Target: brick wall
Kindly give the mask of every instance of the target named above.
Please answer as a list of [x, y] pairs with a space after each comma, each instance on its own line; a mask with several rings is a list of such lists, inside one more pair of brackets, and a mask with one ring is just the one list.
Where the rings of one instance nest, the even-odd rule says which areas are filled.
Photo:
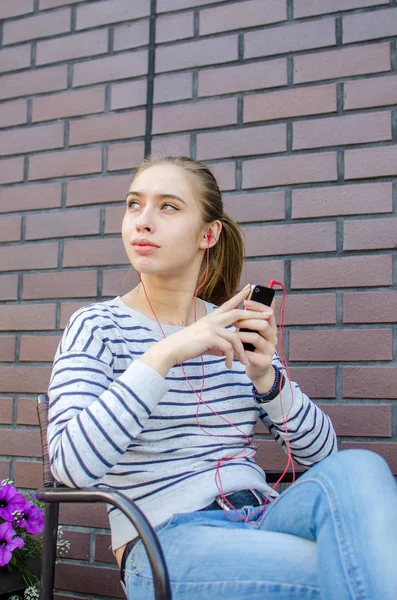
[[[21, 488], [35, 488], [41, 484], [40, 446], [35, 409], [36, 394], [46, 390], [53, 355], [68, 317], [81, 305], [126, 291], [132, 283], [119, 235], [123, 200], [133, 168], [147, 150], [189, 154], [209, 163], [219, 178], [228, 211], [241, 223], [247, 239], [247, 261], [243, 279], [264, 282], [271, 278], [284, 280], [288, 292], [286, 340], [293, 374], [307, 393], [333, 417], [341, 447], [369, 447], [382, 454], [397, 475], [397, 340], [394, 322], [397, 311], [396, 220], [397, 190], [397, 0], [157, 0], [154, 93], [153, 112], [147, 102], [147, 80], [150, 88], [149, 0], [1, 0], [0, 163], [0, 476], [11, 476]], [[57, 566], [58, 599], [122, 597], [109, 545], [105, 509], [63, 506], [61, 517], [73, 546], [69, 558]], [[284, 458], [259, 428], [260, 457], [265, 466], [283, 465]]]

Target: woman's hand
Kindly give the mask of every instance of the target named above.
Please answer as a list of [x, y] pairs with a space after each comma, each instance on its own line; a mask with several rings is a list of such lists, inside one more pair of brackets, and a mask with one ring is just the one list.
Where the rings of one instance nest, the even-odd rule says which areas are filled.
[[[244, 301], [244, 308], [252, 312], [252, 318], [234, 324], [239, 328], [244, 328], [251, 329], [253, 333], [239, 331], [239, 336], [241, 341], [253, 344], [255, 348], [254, 352], [246, 351], [246, 355], [249, 361], [246, 367], [246, 374], [254, 384], [259, 393], [266, 393], [272, 388], [275, 378], [275, 373], [272, 367], [272, 361], [277, 345], [277, 327], [274, 313], [275, 303], [273, 300], [271, 307], [265, 305], [254, 301]], [[260, 319], [256, 316], [260, 312]]]
[[261, 308], [257, 312], [253, 307], [240, 309], [236, 308], [247, 298], [250, 286], [246, 287], [212, 313], [202, 318], [195, 323], [171, 335], [154, 345], [138, 359], [149, 364], [165, 377], [174, 364], [180, 364], [204, 354], [209, 354], [217, 356], [225, 356], [227, 368], [231, 368], [234, 359], [238, 359], [243, 364], [248, 366], [249, 362], [247, 354], [243, 347], [240, 333], [226, 328], [237, 323], [243, 323], [244, 328], [250, 322], [264, 321], [262, 309], [263, 305], [257, 305]]

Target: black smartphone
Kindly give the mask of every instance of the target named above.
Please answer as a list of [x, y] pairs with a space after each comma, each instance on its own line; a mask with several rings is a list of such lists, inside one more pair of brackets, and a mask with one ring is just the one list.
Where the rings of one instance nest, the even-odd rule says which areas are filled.
[[[274, 289], [256, 284], [251, 284], [249, 296], [248, 295], [247, 300], [258, 302], [270, 307], [274, 297], [275, 293]], [[254, 345], [250, 343], [243, 343], [243, 346], [246, 351], [254, 351], [255, 349]], [[253, 330], [243, 328], [239, 331], [246, 332], [253, 332]]]

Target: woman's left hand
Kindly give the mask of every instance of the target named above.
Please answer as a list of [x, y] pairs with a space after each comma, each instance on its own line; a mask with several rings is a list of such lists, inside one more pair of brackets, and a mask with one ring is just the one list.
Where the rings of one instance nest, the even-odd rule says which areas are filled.
[[239, 331], [239, 336], [242, 342], [252, 343], [256, 351], [246, 351], [246, 355], [250, 363], [246, 367], [246, 373], [255, 386], [259, 393], [266, 393], [272, 388], [275, 378], [275, 372], [272, 366], [272, 361], [278, 341], [277, 336], [277, 327], [274, 313], [275, 301], [273, 301], [271, 307], [265, 305], [254, 301], [244, 301], [244, 307], [245, 309], [263, 313], [263, 319], [249, 319], [235, 324], [237, 328], [242, 328], [252, 329], [252, 332], [243, 332]]

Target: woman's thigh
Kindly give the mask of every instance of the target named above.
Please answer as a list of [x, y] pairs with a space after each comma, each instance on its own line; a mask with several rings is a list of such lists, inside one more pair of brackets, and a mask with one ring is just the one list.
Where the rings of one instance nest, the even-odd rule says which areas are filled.
[[[320, 599], [317, 577], [316, 543], [288, 534], [260, 531], [257, 525], [231, 521], [219, 510], [175, 516], [159, 529], [158, 533], [169, 571], [173, 600], [218, 600], [224, 598], [230, 600], [264, 600]], [[151, 571], [142, 543], [139, 542], [130, 555], [126, 567], [126, 585], [128, 596], [131, 600], [152, 599], [154, 595]]]

